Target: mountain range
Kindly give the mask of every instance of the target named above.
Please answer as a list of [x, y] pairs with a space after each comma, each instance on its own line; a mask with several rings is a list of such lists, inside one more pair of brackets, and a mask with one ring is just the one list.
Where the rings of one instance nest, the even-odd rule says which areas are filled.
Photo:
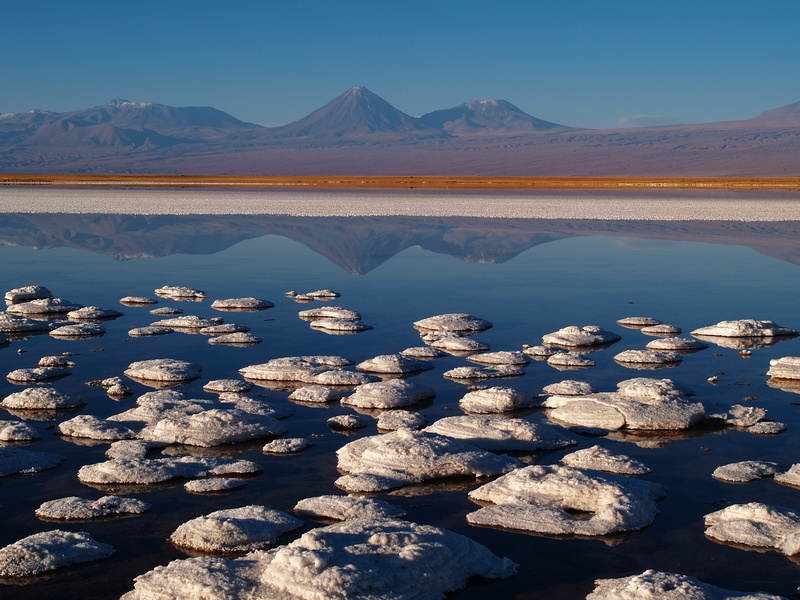
[[303, 175], [415, 175], [748, 176], [792, 176], [800, 171], [800, 102], [767, 111], [747, 120], [687, 125], [592, 130], [548, 122], [528, 114], [506, 100], [471, 100], [455, 107], [433, 111], [418, 117], [407, 115], [364, 87], [354, 87], [298, 121], [273, 128], [245, 122], [212, 107], [172, 107], [155, 103], [115, 99], [102, 106], [63, 113], [36, 110], [0, 115], [0, 173], [129, 173]]

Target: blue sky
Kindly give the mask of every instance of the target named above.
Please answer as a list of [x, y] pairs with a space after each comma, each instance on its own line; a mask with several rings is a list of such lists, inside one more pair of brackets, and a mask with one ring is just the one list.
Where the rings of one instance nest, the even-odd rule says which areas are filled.
[[62, 112], [103, 104], [114, 97], [179, 106], [214, 106], [246, 121], [275, 126], [297, 120], [354, 85], [366, 86], [401, 110], [414, 116], [474, 99], [502, 98], [541, 119], [573, 126], [608, 128], [634, 124], [687, 123], [750, 118], [765, 110], [800, 101], [800, 78], [798, 74], [800, 3], [796, 0], [538, 0], [450, 1], [318, 0], [272, 1], [142, 0], [135, 2], [80, 0], [0, 0], [4, 23], [0, 44], [0, 112], [20, 112], [33, 108]]

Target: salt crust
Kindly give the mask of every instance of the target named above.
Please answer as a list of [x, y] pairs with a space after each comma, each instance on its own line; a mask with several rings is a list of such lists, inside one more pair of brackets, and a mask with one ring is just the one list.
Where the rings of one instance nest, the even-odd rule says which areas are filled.
[[638, 364], [662, 364], [677, 363], [683, 361], [683, 356], [677, 353], [673, 352], [650, 350], [643, 350], [632, 349], [621, 352], [614, 356], [614, 360], [623, 364], [629, 363]]
[[437, 348], [425, 346], [413, 347], [407, 348], [400, 352], [401, 355], [413, 358], [428, 359], [446, 357], [447, 353]]
[[332, 290], [326, 288], [306, 293], [305, 295], [314, 299], [330, 299], [337, 298], [341, 296], [341, 294]]
[[776, 474], [774, 480], [780, 484], [789, 485], [800, 487], [800, 463], [795, 463], [786, 471], [784, 473]]
[[280, 535], [303, 525], [302, 521], [280, 511], [257, 505], [249, 505], [243, 507], [216, 511], [181, 524], [169, 537], [169, 541], [179, 547], [205, 552], [246, 552], [262, 548], [275, 543]]
[[747, 432], [759, 435], [774, 435], [784, 433], [788, 428], [786, 424], [775, 421], [761, 421], [747, 428]]
[[124, 595], [122, 600], [146, 600], [158, 597], [179, 600], [193, 600], [200, 597], [227, 600], [247, 598], [272, 598], [284, 600], [319, 600], [333, 598], [356, 600], [401, 599], [438, 600], [447, 592], [462, 588], [470, 577], [507, 578], [516, 572], [516, 564], [507, 559], [495, 557], [488, 549], [465, 537], [443, 529], [392, 519], [377, 518], [349, 520], [310, 531], [291, 543], [268, 552], [256, 552], [235, 560], [208, 557], [177, 560], [136, 577], [134, 590]]
[[362, 315], [357, 311], [340, 307], [332, 306], [323, 306], [305, 310], [299, 312], [298, 316], [303, 319], [311, 319], [330, 318], [355, 320], [357, 321], [362, 319]]
[[596, 445], [591, 447], [575, 451], [562, 457], [561, 462], [566, 465], [579, 468], [596, 470], [623, 475], [644, 475], [650, 473], [651, 469], [639, 461], [625, 455], [608, 450]]
[[104, 454], [110, 459], [119, 458], [139, 458], [144, 459], [151, 450], [164, 448], [166, 444], [157, 442], [153, 442], [141, 440], [120, 440], [112, 443]]
[[199, 330], [203, 328], [213, 326], [218, 324], [218, 322], [210, 319], [206, 319], [191, 315], [183, 315], [175, 317], [159, 320], [151, 323], [151, 326], [156, 327], [167, 327], [175, 329], [182, 329]]
[[169, 457], [149, 459], [141, 458], [116, 458], [103, 462], [82, 466], [78, 472], [78, 478], [82, 483], [93, 484], [151, 484], [167, 481], [180, 477], [189, 478], [204, 477], [214, 475], [250, 474], [261, 471], [261, 467], [252, 461], [207, 457], [186, 456], [182, 457]]
[[37, 367], [35, 368], [27, 368], [17, 369], [7, 374], [6, 378], [13, 382], [28, 383], [32, 383], [41, 382], [71, 374], [69, 370], [53, 367]]
[[492, 451], [524, 451], [554, 449], [575, 444], [577, 442], [561, 434], [558, 427], [519, 419], [473, 416], [454, 416], [440, 419], [422, 431], [437, 434], [465, 441], [479, 448]]
[[394, 379], [390, 380], [368, 383], [359, 386], [354, 393], [347, 397], [342, 398], [341, 405], [364, 408], [378, 408], [383, 409], [398, 408], [415, 404], [423, 400], [434, 397], [435, 393], [431, 387], [414, 383], [404, 379]]
[[0, 405], [4, 408], [27, 410], [58, 409], [71, 408], [81, 406], [86, 402], [81, 398], [70, 395], [49, 387], [30, 387], [21, 391], [10, 394], [0, 401]]
[[127, 296], [120, 299], [120, 303], [124, 304], [139, 305], [148, 305], [157, 304], [158, 300], [146, 297], [138, 296]]
[[426, 422], [425, 416], [420, 413], [403, 410], [388, 410], [382, 412], [377, 419], [377, 426], [379, 430], [390, 431], [395, 431], [402, 428], [411, 429], [418, 429], [424, 426]]
[[295, 504], [294, 509], [296, 513], [314, 518], [325, 518], [340, 521], [363, 518], [382, 518], [401, 517], [405, 515], [405, 511], [396, 505], [377, 499], [353, 495], [325, 495], [303, 499]]
[[0, 313], [0, 332], [9, 333], [22, 333], [32, 331], [49, 331], [59, 326], [52, 322], [24, 317], [6, 313]]
[[67, 313], [67, 318], [74, 320], [91, 320], [115, 318], [124, 315], [121, 312], [111, 309], [102, 308], [97, 306], [87, 306]]
[[443, 373], [443, 376], [450, 379], [463, 380], [477, 380], [495, 378], [511, 377], [523, 375], [525, 372], [524, 368], [512, 365], [499, 365], [495, 366], [486, 366], [482, 367], [470, 366], [457, 367]]
[[775, 379], [797, 380], [800, 379], [800, 357], [793, 356], [784, 357], [770, 360], [770, 367], [766, 374]]
[[260, 310], [274, 307], [274, 303], [267, 300], [250, 297], [242, 298], [220, 299], [212, 301], [211, 308], [219, 310]]
[[77, 364], [64, 356], [56, 355], [58, 356], [48, 356], [40, 358], [37, 364], [38, 367], [72, 368]]
[[542, 339], [544, 345], [575, 347], [596, 345], [610, 343], [621, 339], [621, 335], [605, 330], [598, 326], [589, 325], [584, 327], [576, 326], [567, 326], [557, 331], [543, 336]]
[[468, 361], [486, 365], [513, 365], [522, 366], [530, 364], [530, 360], [523, 352], [515, 351], [497, 351], [484, 353], [468, 357]]
[[41, 437], [35, 429], [27, 424], [20, 421], [0, 420], [0, 441], [7, 442], [33, 441]]
[[543, 388], [543, 392], [549, 395], [578, 396], [587, 395], [595, 392], [597, 390], [590, 383], [576, 380], [563, 380], [563, 381], [547, 385]]
[[741, 461], [720, 466], [716, 468], [712, 474], [712, 477], [724, 481], [736, 483], [745, 483], [754, 481], [769, 476], [777, 474], [781, 469], [780, 464], [766, 461]]
[[348, 491], [364, 491], [364, 486], [371, 487], [372, 492], [437, 478], [472, 475], [478, 477], [506, 473], [521, 465], [518, 460], [502, 455], [496, 455], [459, 440], [436, 434], [401, 429], [394, 432], [357, 439], [337, 450], [338, 466], [340, 470], [349, 474], [336, 480], [336, 485]]
[[662, 322], [652, 317], [626, 317], [615, 321], [620, 325], [628, 327], [636, 328], [660, 325]]
[[0, 446], [0, 477], [6, 476], [19, 473], [35, 473], [56, 467], [59, 464], [64, 460], [63, 456], [57, 454], [44, 452], [34, 452], [11, 446]]
[[325, 385], [358, 385], [375, 380], [366, 374], [343, 370], [338, 366], [330, 366], [330, 359], [335, 359], [340, 357], [329, 357], [301, 356], [299, 357], [288, 357], [273, 359], [265, 363], [244, 367], [238, 370], [246, 379], [291, 382]]
[[216, 478], [192, 480], [184, 484], [184, 489], [188, 492], [196, 494], [212, 493], [226, 491], [238, 488], [246, 485], [246, 481], [239, 479], [224, 478], [220, 477], [214, 477]]
[[751, 503], [732, 505], [705, 516], [706, 536], [719, 541], [758, 547], [774, 548], [789, 556], [800, 552], [800, 513], [789, 509], [752, 502]]
[[198, 378], [202, 370], [200, 366], [184, 361], [164, 358], [139, 361], [130, 364], [124, 372], [125, 375], [133, 379], [138, 379], [167, 382], [174, 382], [187, 381]]
[[430, 317], [414, 322], [414, 327], [419, 329], [439, 331], [478, 332], [491, 328], [492, 324], [488, 321], [471, 315], [466, 313], [450, 313]]
[[572, 425], [601, 428], [613, 430], [625, 427], [629, 429], [658, 430], [684, 429], [692, 426], [705, 417], [705, 410], [702, 404], [689, 402], [681, 394], [682, 390], [668, 379], [635, 378], [618, 383], [616, 392], [601, 392], [580, 396], [552, 396], [544, 401], [543, 406], [556, 409], [548, 415], [553, 419]]
[[151, 504], [132, 498], [127, 498], [116, 496], [104, 496], [96, 500], [92, 500], [72, 496], [45, 502], [35, 510], [36, 516], [43, 519], [60, 520], [78, 520], [100, 518], [113, 515], [128, 514], [142, 514], [151, 508]]
[[481, 352], [490, 350], [489, 345], [465, 336], [459, 332], [445, 332], [443, 333], [428, 333], [421, 336], [422, 341], [434, 348], [454, 352]]
[[266, 444], [262, 449], [263, 453], [286, 454], [298, 452], [310, 446], [311, 442], [307, 439], [294, 437], [295, 438], [283, 438], [274, 440]]
[[359, 320], [352, 319], [332, 318], [314, 319], [310, 324], [310, 328], [334, 332], [358, 332], [372, 329], [372, 326], [366, 324]]
[[122, 424], [95, 417], [91, 415], [78, 415], [70, 419], [62, 422], [56, 426], [57, 432], [64, 436], [100, 440], [122, 440], [137, 438], [137, 433]]
[[253, 387], [252, 383], [236, 379], [220, 379], [210, 381], [203, 385], [203, 390], [205, 391], [214, 393], [233, 392], [241, 393], [250, 391]]
[[128, 335], [132, 337], [140, 337], [164, 335], [174, 333], [174, 328], [166, 327], [145, 326], [145, 327], [134, 328], [128, 331]]
[[731, 406], [727, 412], [723, 416], [726, 424], [739, 427], [748, 428], [756, 424], [766, 416], [767, 411], [761, 407], [740, 405], [736, 404]]
[[740, 320], [721, 321], [715, 325], [699, 328], [690, 333], [694, 336], [742, 337], [773, 337], [798, 334], [795, 330], [779, 326], [772, 321], [767, 320], [744, 319]]
[[235, 408], [215, 408], [192, 414], [176, 414], [160, 419], [156, 422], [145, 427], [140, 433], [140, 437], [146, 440], [168, 443], [178, 443], [196, 446], [209, 447], [225, 444], [245, 441], [262, 437], [280, 435], [286, 432], [287, 427], [269, 415], [258, 415]]
[[34, 534], [0, 549], [0, 577], [21, 577], [28, 576], [78, 563], [92, 561], [107, 557], [116, 552], [112, 546], [95, 541], [88, 533], [55, 530]]
[[681, 333], [682, 329], [676, 326], [662, 323], [662, 324], [643, 327], [639, 330], [646, 335], [676, 335]]
[[340, 400], [344, 395], [341, 391], [321, 385], [308, 385], [297, 389], [290, 394], [288, 398], [294, 401], [317, 403], [325, 403]]
[[82, 308], [82, 305], [73, 303], [63, 298], [47, 298], [43, 299], [37, 299], [8, 306], [6, 310], [7, 313], [21, 315], [58, 314], [65, 313]]
[[656, 339], [651, 341], [646, 344], [646, 348], [650, 350], [681, 351], [692, 350], [696, 350], [708, 348], [708, 344], [700, 341], [687, 338], [670, 337], [666, 338]]
[[432, 369], [433, 365], [429, 362], [408, 357], [403, 356], [399, 354], [389, 354], [387, 355], [380, 355], [357, 364], [356, 368], [362, 371], [373, 373], [386, 374], [398, 374], [418, 372]]
[[786, 600], [782, 597], [764, 593], [735, 592], [703, 583], [692, 577], [674, 573], [646, 570], [643, 574], [613, 579], [599, 579], [595, 581], [595, 590], [587, 596], [585, 600], [649, 600], [653, 599], [674, 600]]
[[[495, 504], [468, 514], [467, 519], [471, 524], [537, 532], [545, 534], [606, 535], [614, 532], [640, 529], [652, 523], [657, 512], [656, 500], [665, 495], [665, 487], [655, 483], [561, 465], [532, 465], [512, 472], [469, 492], [470, 499]], [[570, 514], [568, 510], [593, 513], [589, 519], [579, 519]]]
[[52, 293], [47, 287], [36, 285], [31, 285], [13, 289], [6, 292], [4, 298], [7, 302], [16, 302], [47, 298], [52, 297]]
[[91, 323], [85, 323], [81, 324], [77, 324], [67, 325], [51, 330], [49, 336], [64, 338], [73, 338], [97, 336], [105, 334], [106, 330], [102, 325]]
[[246, 345], [251, 345], [263, 342], [261, 338], [250, 333], [244, 332], [236, 332], [222, 335], [217, 337], [208, 338], [208, 344]]
[[160, 296], [172, 298], [205, 298], [206, 296], [205, 292], [193, 288], [180, 286], [164, 286], [153, 291]]
[[471, 391], [464, 395], [459, 401], [460, 408], [468, 413], [489, 414], [508, 412], [533, 406], [538, 401], [533, 397], [509, 387], [495, 386], [483, 389]]
[[371, 420], [365, 415], [337, 415], [326, 420], [328, 426], [335, 430], [343, 430], [341, 431], [360, 429], [369, 425]]
[[561, 349], [543, 345], [536, 345], [532, 346], [526, 345], [523, 348], [523, 352], [527, 355], [539, 359], [545, 359], [555, 354], [563, 352]]
[[151, 314], [159, 316], [174, 315], [178, 315], [184, 312], [182, 309], [175, 307], [167, 307], [165, 306], [148, 311]]
[[562, 352], [551, 355], [547, 360], [547, 365], [555, 367], [580, 368], [588, 368], [593, 367], [596, 365], [595, 361], [577, 354], [569, 352]]

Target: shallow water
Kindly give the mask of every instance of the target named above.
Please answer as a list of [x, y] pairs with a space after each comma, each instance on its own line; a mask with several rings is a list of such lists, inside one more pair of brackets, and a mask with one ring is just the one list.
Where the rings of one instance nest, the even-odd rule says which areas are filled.
[[[641, 348], [652, 338], [614, 323], [625, 316], [652, 316], [688, 331], [726, 319], [759, 318], [800, 329], [797, 301], [800, 285], [791, 236], [782, 248], [760, 246], [741, 233], [741, 240], [766, 254], [728, 242], [724, 245], [669, 239], [677, 229], [666, 223], [648, 236], [635, 222], [626, 238], [624, 223], [584, 237], [578, 227], [541, 237], [541, 223], [520, 221], [494, 236], [507, 245], [490, 244], [496, 222], [475, 220], [455, 228], [440, 219], [437, 235], [422, 239], [413, 227], [386, 236], [385, 221], [357, 219], [353, 230], [346, 220], [286, 220], [274, 216], [269, 236], [240, 223], [240, 241], [226, 231], [230, 217], [206, 217], [203, 227], [189, 217], [169, 221], [171, 236], [157, 235], [132, 216], [124, 235], [101, 215], [65, 222], [50, 214], [48, 224], [60, 222], [59, 244], [43, 223], [28, 222], [25, 231], [34, 244], [0, 247], [0, 291], [31, 284], [47, 285], [56, 295], [79, 303], [119, 309], [125, 316], [105, 323], [105, 336], [81, 340], [57, 340], [45, 334], [13, 339], [0, 353], [3, 372], [34, 366], [40, 357], [69, 351], [77, 364], [72, 374], [52, 384], [60, 390], [83, 395], [88, 402], [82, 412], [104, 418], [132, 406], [136, 397], [151, 388], [130, 381], [135, 396], [117, 402], [86, 381], [118, 375], [133, 361], [169, 356], [202, 364], [204, 377], [179, 388], [194, 397], [213, 398], [201, 389], [206, 380], [238, 377], [237, 369], [276, 357], [306, 354], [338, 354], [359, 361], [422, 344], [411, 322], [437, 313], [468, 312], [492, 321], [495, 327], [475, 336], [498, 350], [516, 350], [563, 326], [595, 324], [622, 334], [622, 341], [591, 355], [596, 368], [562, 372], [534, 360], [523, 377], [485, 382], [537, 394], [546, 384], [577, 378], [609, 391], [621, 380], [638, 376], [669, 377], [697, 392], [696, 400], [728, 406], [739, 402], [767, 408], [769, 418], [789, 424], [787, 434], [761, 437], [733, 429], [705, 428], [666, 434], [578, 436], [579, 448], [599, 444], [642, 461], [654, 470], [646, 478], [666, 485], [669, 491], [651, 527], [601, 540], [548, 537], [468, 526], [463, 515], [476, 508], [465, 493], [479, 484], [472, 480], [436, 482], [379, 495], [405, 508], [410, 520], [445, 527], [468, 536], [520, 564], [518, 575], [504, 581], [476, 582], [451, 598], [584, 598], [596, 579], [637, 574], [649, 568], [678, 572], [733, 590], [796, 594], [799, 562], [773, 551], [763, 552], [718, 544], [704, 537], [702, 516], [729, 503], [756, 501], [800, 509], [800, 491], [768, 480], [738, 486], [713, 480], [709, 474], [719, 465], [742, 460], [771, 460], [787, 467], [798, 460], [799, 396], [767, 385], [765, 373], [770, 359], [799, 353], [800, 337], [753, 351], [749, 358], [716, 346], [688, 356], [675, 368], [644, 371], [622, 367], [612, 357], [627, 348]], [[257, 387], [250, 393], [293, 408], [288, 436], [314, 437], [314, 446], [296, 455], [274, 456], [260, 452], [265, 439], [213, 449], [179, 448], [170, 451], [247, 458], [264, 466], [264, 472], [233, 492], [202, 496], [184, 492], [181, 481], [118, 490], [154, 505], [143, 516], [76, 523], [44, 523], [32, 513], [43, 501], [70, 495], [97, 498], [104, 492], [77, 482], [79, 466], [104, 460], [107, 443], [76, 443], [53, 434], [52, 427], [72, 414], [31, 421], [43, 437], [24, 448], [62, 453], [68, 459], [53, 471], [0, 478], [0, 547], [36, 532], [57, 528], [86, 532], [118, 549], [113, 557], [1, 586], [2, 598], [115, 598], [133, 587], [133, 577], [185, 554], [165, 539], [183, 521], [220, 509], [260, 503], [289, 513], [296, 501], [307, 496], [338, 493], [334, 450], [356, 436], [376, 434], [375, 425], [349, 436], [330, 431], [324, 420], [352, 409], [298, 405], [287, 400], [288, 392]], [[178, 306], [188, 313], [248, 325], [264, 343], [244, 348], [209, 345], [205, 336], [179, 333], [153, 338], [128, 338], [126, 331], [156, 321], [149, 307], [122, 307], [117, 300], [128, 295], [150, 296], [164, 284], [204, 289], [209, 299], [198, 303], [162, 299], [157, 306]], [[296, 313], [321, 303], [300, 304], [282, 296], [287, 290], [310, 291], [330, 287], [343, 295], [329, 304], [358, 310], [374, 329], [354, 335], [331, 335], [313, 330]], [[431, 420], [455, 414], [465, 385], [441, 377], [445, 370], [468, 364], [462, 357], [445, 357], [414, 380], [435, 387], [436, 399], [417, 408]], [[258, 312], [220, 312], [209, 308], [214, 298], [265, 297], [277, 306]], [[528, 462], [554, 463], [568, 450], [518, 455]], [[23, 389], [0, 377], [0, 395]], [[286, 543], [316, 524], [309, 519], [305, 528], [281, 538]], [[5, 222], [4, 231], [19, 230], [20, 221]], [[4, 244], [29, 244], [4, 234]], [[232, 245], [210, 246], [228, 234]], [[716, 387], [706, 380], [719, 373]], [[281, 231], [310, 245], [278, 235]]]

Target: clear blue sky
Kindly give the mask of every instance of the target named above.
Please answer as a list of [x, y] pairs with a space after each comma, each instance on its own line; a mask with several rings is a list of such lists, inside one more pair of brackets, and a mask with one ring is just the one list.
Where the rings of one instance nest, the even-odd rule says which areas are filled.
[[495, 0], [491, 1], [343, 0], [251, 0], [216, 2], [205, 0], [64, 0], [0, 0], [3, 23], [0, 45], [0, 112], [20, 112], [33, 108], [62, 112], [99, 105], [115, 97], [180, 106], [214, 106], [246, 121], [275, 126], [297, 120], [354, 85], [365, 86], [408, 114], [418, 115], [473, 99], [504, 98], [536, 117], [572, 126], [607, 128], [636, 123], [697, 122], [750, 118], [765, 110], [800, 101], [800, 0]]

